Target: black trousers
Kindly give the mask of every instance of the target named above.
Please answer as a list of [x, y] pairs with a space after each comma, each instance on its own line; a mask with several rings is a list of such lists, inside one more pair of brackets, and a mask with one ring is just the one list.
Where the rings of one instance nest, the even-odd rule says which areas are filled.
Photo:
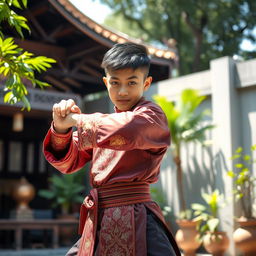
[[[162, 224], [158, 219], [151, 211], [147, 210], [147, 223], [146, 230], [147, 250], [147, 256], [172, 256], [176, 256], [175, 252], [170, 241], [169, 240], [164, 228]], [[76, 244], [67, 252], [66, 256], [76, 256], [79, 248], [80, 240], [78, 240]], [[135, 255], [138, 256], [146, 256], [146, 255]], [[85, 256], [87, 255], [82, 255]], [[126, 255], [129, 256], [131, 255]]]

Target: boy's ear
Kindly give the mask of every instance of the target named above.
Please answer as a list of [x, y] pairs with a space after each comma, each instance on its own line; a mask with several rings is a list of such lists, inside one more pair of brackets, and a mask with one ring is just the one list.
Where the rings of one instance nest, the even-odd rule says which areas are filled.
[[107, 77], [104, 77], [102, 78], [105, 85], [107, 88]]
[[144, 86], [144, 91], [147, 91], [149, 88], [152, 82], [152, 78], [153, 77], [149, 76], [145, 79]]

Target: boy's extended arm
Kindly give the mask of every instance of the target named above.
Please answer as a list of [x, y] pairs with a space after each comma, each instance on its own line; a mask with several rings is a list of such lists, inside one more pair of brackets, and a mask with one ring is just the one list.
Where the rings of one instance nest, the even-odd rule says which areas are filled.
[[71, 173], [82, 168], [86, 162], [90, 161], [92, 157], [92, 149], [88, 149], [85, 151], [78, 151], [77, 142], [77, 132], [73, 133], [71, 128], [77, 124], [77, 118], [81, 112], [80, 108], [78, 107], [72, 99], [67, 100], [63, 100], [53, 105], [53, 121], [51, 127], [48, 132], [45, 138], [43, 146], [43, 151], [46, 159], [50, 164], [63, 173]]
[[148, 150], [152, 149], [156, 150], [161, 148], [166, 147], [170, 144], [170, 134], [165, 115], [161, 109], [158, 106], [152, 105], [150, 107], [146, 106], [139, 106], [134, 111], [120, 112], [122, 113], [104, 114], [99, 113], [91, 114], [83, 114], [79, 115], [77, 127], [78, 127], [78, 137], [79, 149], [82, 150], [94, 147], [107, 148], [121, 150], [144, 149]]
[[88, 149], [84, 151], [78, 151], [78, 143], [77, 132], [74, 132], [70, 129], [68, 133], [62, 134], [56, 132], [52, 124], [44, 140], [43, 146], [43, 150], [46, 160], [54, 167], [63, 173], [71, 173], [76, 171], [82, 168], [87, 162], [91, 160], [92, 156], [92, 149]]

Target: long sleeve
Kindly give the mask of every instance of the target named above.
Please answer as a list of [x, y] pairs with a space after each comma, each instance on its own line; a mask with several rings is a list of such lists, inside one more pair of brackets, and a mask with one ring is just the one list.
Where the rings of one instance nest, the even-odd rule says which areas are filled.
[[54, 167], [63, 173], [72, 173], [82, 168], [87, 162], [91, 160], [92, 156], [92, 149], [88, 149], [84, 151], [79, 151], [77, 146], [78, 140], [77, 132], [72, 132], [72, 129], [66, 134], [59, 134], [54, 131], [53, 126], [51, 126], [44, 140], [43, 146], [43, 150], [46, 160]]
[[78, 137], [79, 149], [84, 150], [90, 148], [106, 148], [118, 150], [149, 149], [158, 149], [169, 146], [170, 140], [170, 135], [165, 115], [159, 107], [152, 103], [138, 106], [132, 111], [120, 112], [121, 113], [105, 114], [98, 113], [92, 114], [81, 114], [78, 123]]

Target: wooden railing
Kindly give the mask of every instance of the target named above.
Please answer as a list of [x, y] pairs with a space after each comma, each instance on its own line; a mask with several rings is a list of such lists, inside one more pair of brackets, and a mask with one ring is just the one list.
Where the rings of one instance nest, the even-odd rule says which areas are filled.
[[76, 226], [78, 227], [79, 220], [75, 219], [46, 219], [48, 220], [42, 219], [25, 220], [5, 219], [0, 219], [0, 230], [14, 230], [14, 232], [15, 246], [16, 250], [20, 250], [24, 247], [22, 246], [23, 236], [23, 230], [52, 230], [53, 233], [52, 238], [52, 247], [54, 248], [58, 248], [59, 246], [59, 232], [60, 226]]

